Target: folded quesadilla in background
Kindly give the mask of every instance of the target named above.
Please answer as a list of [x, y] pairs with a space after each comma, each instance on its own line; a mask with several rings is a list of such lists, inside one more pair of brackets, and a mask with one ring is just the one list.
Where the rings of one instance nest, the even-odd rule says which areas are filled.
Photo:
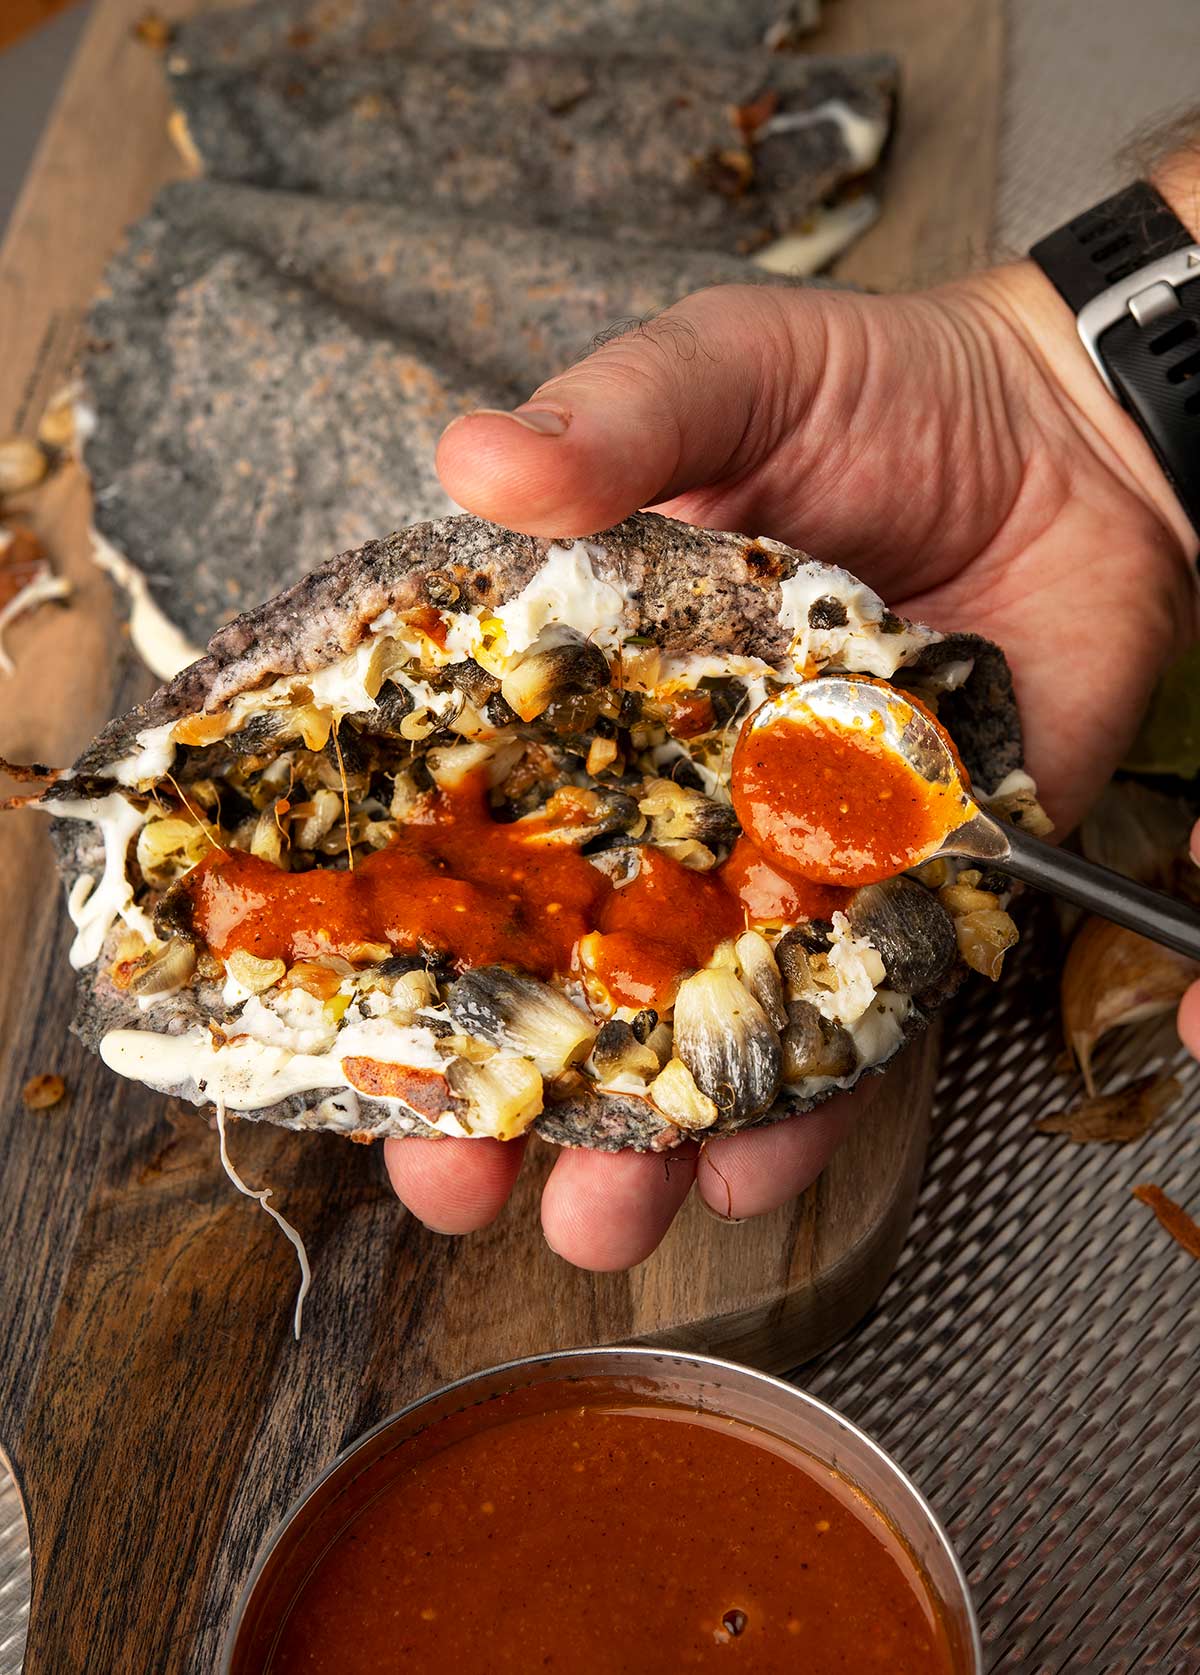
[[555, 371], [583, 354], [611, 322], [649, 315], [695, 287], [765, 278], [741, 258], [665, 245], [640, 245], [630, 254], [605, 239], [421, 217], [383, 205], [346, 203], [200, 181], [167, 187], [109, 267], [105, 293], [91, 311], [84, 394], [92, 419], [84, 456], [97, 490], [93, 517], [110, 567], [131, 566], [176, 636], [143, 609], [132, 624], [140, 653], [162, 679], [179, 669], [178, 635], [200, 647], [228, 619], [296, 582], [316, 555], [362, 545], [378, 531], [454, 511], [433, 470], [436, 439], [449, 420], [476, 405], [513, 406]]
[[289, 52], [316, 60], [359, 52], [428, 51], [464, 46], [507, 48], [518, 46], [611, 49], [614, 44], [645, 52], [705, 52], [764, 48], [786, 51], [798, 46], [819, 21], [821, 0], [589, 0], [585, 6], [565, 0], [424, 0], [259, 0], [250, 6], [209, 11], [182, 20], [174, 36], [169, 67], [176, 74], [192, 69], [249, 69]]
[[739, 724], [768, 695], [825, 669], [891, 678], [937, 709], [980, 793], [1013, 818], [1034, 807], [1006, 663], [990, 642], [904, 622], [853, 577], [770, 540], [699, 530], [646, 513], [594, 538], [556, 542], [514, 535], [466, 515], [418, 525], [334, 560], [214, 636], [207, 655], [107, 729], [45, 793], [76, 930], [72, 959], [80, 973], [79, 1033], [118, 1072], [189, 1099], [300, 1129], [328, 1129], [365, 1140], [387, 1135], [516, 1136], [530, 1129], [568, 1146], [653, 1149], [796, 1115], [887, 1063], [971, 966], [994, 975], [1015, 932], [1003, 909], [1003, 884], [940, 861], [877, 887], [836, 891], [777, 873], [740, 832], [726, 787]]
[[876, 165], [890, 128], [897, 67], [885, 54], [833, 58], [757, 54], [675, 58], [618, 51], [562, 54], [523, 49], [501, 53], [466, 49], [426, 56], [371, 51], [310, 61], [285, 52], [252, 71], [190, 71], [174, 76], [178, 136], [186, 153], [217, 178], [275, 188], [372, 199], [418, 210], [553, 226], [562, 230], [667, 240], [743, 254], [797, 230], [832, 192]]

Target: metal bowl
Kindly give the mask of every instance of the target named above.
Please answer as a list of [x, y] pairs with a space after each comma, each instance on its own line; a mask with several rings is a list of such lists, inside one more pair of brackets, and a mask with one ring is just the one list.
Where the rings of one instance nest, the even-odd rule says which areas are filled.
[[366, 1475], [386, 1455], [403, 1446], [407, 1457], [419, 1457], [422, 1436], [438, 1427], [438, 1447], [475, 1428], [481, 1405], [549, 1384], [573, 1383], [581, 1396], [620, 1393], [716, 1413], [756, 1428], [792, 1444], [848, 1479], [878, 1508], [909, 1549], [941, 1611], [950, 1641], [957, 1675], [983, 1675], [982, 1651], [976, 1618], [963, 1572], [947, 1537], [927, 1502], [906, 1475], [870, 1438], [834, 1410], [783, 1381], [739, 1365], [710, 1357], [633, 1347], [585, 1349], [534, 1356], [500, 1365], [456, 1381], [387, 1418], [341, 1454], [297, 1501], [261, 1551], [233, 1616], [220, 1667], [220, 1675], [260, 1675], [299, 1585], [329, 1546], [332, 1537], [377, 1491], [378, 1484]]

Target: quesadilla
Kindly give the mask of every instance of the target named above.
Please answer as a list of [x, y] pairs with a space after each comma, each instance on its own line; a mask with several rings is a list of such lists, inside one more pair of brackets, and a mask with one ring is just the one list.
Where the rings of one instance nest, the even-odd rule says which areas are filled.
[[751, 54], [704, 58], [618, 53], [548, 53], [524, 49], [510, 52], [375, 53], [310, 61], [284, 53], [251, 71], [192, 71], [175, 76], [176, 133], [189, 157], [216, 178], [273, 188], [372, 199], [425, 212], [470, 216], [747, 252], [798, 229], [823, 200], [877, 163], [890, 128], [897, 77], [895, 61], [881, 54], [828, 58]]
[[104, 294], [90, 311], [84, 394], [92, 415], [84, 456], [97, 490], [93, 515], [109, 568], [128, 565], [177, 635], [166, 634], [151, 610], [134, 619], [138, 650], [162, 679], [191, 659], [178, 651], [178, 635], [201, 647], [222, 623], [298, 581], [307, 566], [305, 556], [359, 547], [377, 532], [455, 511], [433, 471], [434, 446], [444, 424], [473, 406], [514, 406], [547, 377], [587, 351], [597, 333], [617, 321], [636, 322], [699, 286], [764, 278], [742, 258], [667, 245], [616, 248], [604, 239], [415, 216], [385, 205], [349, 203], [196, 181], [167, 187], [109, 267]]
[[730, 754], [741, 723], [765, 698], [822, 671], [843, 670], [892, 680], [938, 711], [980, 793], [1013, 819], [1034, 806], [1007, 666], [994, 644], [902, 621], [854, 577], [780, 544], [641, 514], [594, 538], [552, 541], [515, 535], [466, 515], [418, 525], [335, 559], [214, 636], [207, 655], [105, 731], [45, 793], [73, 917], [81, 1002], [75, 1028], [115, 1071], [198, 1103], [297, 1129], [326, 1129], [359, 1139], [419, 1135], [514, 1137], [531, 1129], [562, 1145], [655, 1150], [796, 1115], [886, 1064], [972, 965], [993, 975], [1014, 932], [995, 881], [944, 863], [860, 890], [816, 886], [774, 870], [739, 830], [728, 792]]
[[247, 69], [289, 53], [313, 60], [358, 52], [427, 51], [462, 46], [493, 48], [570, 46], [609, 51], [615, 46], [649, 52], [683, 52], [793, 48], [819, 23], [819, 0], [590, 0], [585, 6], [556, 0], [456, 0], [267, 0], [258, 0], [250, 6], [211, 10], [182, 20], [174, 35], [169, 67], [175, 73], [204, 68]]

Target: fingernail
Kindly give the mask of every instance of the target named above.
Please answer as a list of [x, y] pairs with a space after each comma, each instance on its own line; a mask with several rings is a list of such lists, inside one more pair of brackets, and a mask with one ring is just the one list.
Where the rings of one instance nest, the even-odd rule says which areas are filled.
[[702, 1208], [710, 1217], [725, 1225], [733, 1226], [740, 1225], [749, 1218], [739, 1217], [724, 1213], [716, 1208], [701, 1194], [697, 1194]]
[[549, 436], [561, 436], [568, 427], [568, 416], [556, 408], [529, 406], [512, 411], [484, 408], [475, 410], [470, 416], [497, 416], [512, 419], [525, 428], [538, 434]]

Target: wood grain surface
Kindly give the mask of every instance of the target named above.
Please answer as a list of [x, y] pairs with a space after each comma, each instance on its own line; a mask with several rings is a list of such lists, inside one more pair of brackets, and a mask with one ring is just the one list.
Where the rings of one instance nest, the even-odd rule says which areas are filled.
[[[536, 1231], [536, 1200], [548, 1150], [536, 1147], [512, 1203], [493, 1229], [453, 1243], [425, 1231], [397, 1208], [375, 1150], [241, 1124], [230, 1129], [234, 1161], [252, 1184], [269, 1183], [307, 1241], [316, 1276], [300, 1346], [289, 1336], [295, 1259], [274, 1225], [225, 1181], [205, 1116], [115, 1078], [65, 1033], [72, 992], [66, 920], [39, 816], [7, 815], [0, 852], [0, 1162], [6, 1187], [0, 1203], [0, 1437], [25, 1493], [34, 1550], [34, 1597], [26, 1664], [28, 1673], [209, 1671], [257, 1545], [294, 1494], [337, 1450], [386, 1412], [458, 1373], [535, 1350], [633, 1338], [708, 1348], [777, 1369], [793, 1365], [844, 1331], [885, 1284], [905, 1233], [924, 1152], [936, 1045], [927, 1037], [879, 1086], [878, 1098], [821, 1182], [796, 1205], [750, 1224], [726, 1226], [690, 1202], [659, 1254], [629, 1275], [585, 1276], [554, 1259]], [[0, 433], [29, 432], [70, 369], [87, 303], [115, 240], [177, 167], [164, 136], [167, 105], [159, 61], [129, 33], [143, 0], [99, 0], [0, 255]], [[996, 6], [944, 0], [838, 0], [834, 26], [867, 30], [872, 45], [900, 47], [917, 135], [896, 145], [915, 178], [897, 172], [866, 281], [891, 284], [957, 262], [969, 248], [944, 206], [983, 201], [991, 187], [989, 146], [938, 142], [936, 106], [916, 99], [938, 77], [971, 84], [972, 122], [993, 133], [1000, 64], [995, 30], [960, 28], [965, 11], [992, 21]], [[144, 693], [150, 683], [131, 657], [108, 584], [87, 562], [88, 490], [80, 471], [69, 466], [31, 496], [27, 512], [76, 588], [66, 608], [47, 606], [9, 632], [18, 668], [0, 703], [0, 755], [66, 762], [106, 716]], [[49, 1070], [65, 1076], [69, 1097], [51, 1112], [28, 1112], [19, 1099], [25, 1078]]]
[[906, 289], [944, 281], [986, 262], [991, 248], [997, 171], [1003, 61], [1003, 0], [831, 0], [820, 35], [821, 51], [857, 51], [887, 48], [901, 63], [900, 117], [890, 148], [881, 219], [839, 260], [834, 272], [845, 282], [879, 290]]

